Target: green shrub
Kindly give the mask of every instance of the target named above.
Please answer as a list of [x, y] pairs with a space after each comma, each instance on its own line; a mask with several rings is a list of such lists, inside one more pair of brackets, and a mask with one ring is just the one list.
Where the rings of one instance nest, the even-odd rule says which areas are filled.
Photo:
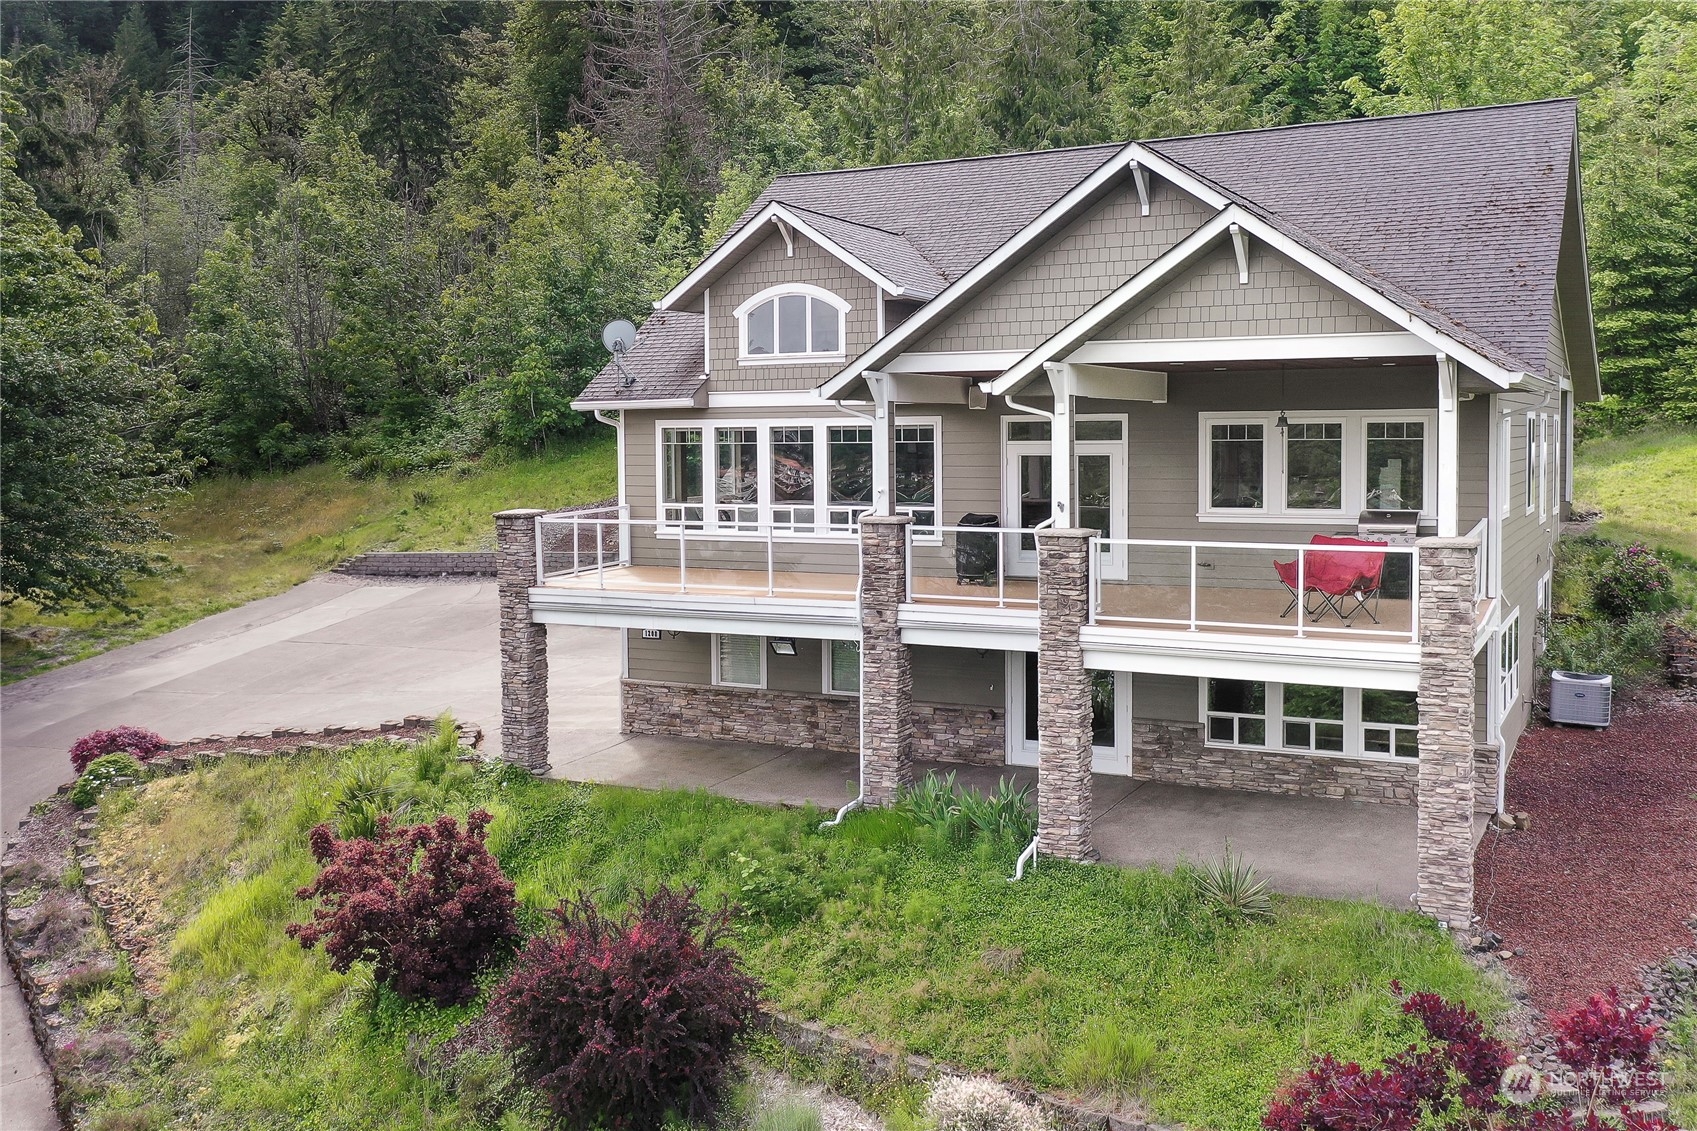
[[130, 754], [120, 753], [100, 756], [93, 761], [78, 779], [70, 794], [70, 800], [76, 808], [83, 809], [95, 804], [103, 793], [120, 778], [138, 782], [144, 778], [144, 771], [140, 761]]
[[761, 859], [737, 852], [730, 856], [736, 866], [737, 900], [746, 912], [771, 925], [784, 926], [798, 922], [816, 909], [822, 898], [820, 888], [806, 869], [795, 867], [797, 860], [786, 865], [770, 859]]
[[781, 1100], [758, 1112], [751, 1124], [751, 1131], [822, 1131], [823, 1125], [822, 1113], [818, 1105], [799, 1099], [792, 1098]]
[[1627, 689], [1645, 686], [1662, 678], [1664, 619], [1656, 614], [1642, 613], [1621, 621], [1574, 617], [1557, 618], [1548, 624], [1546, 649], [1540, 661], [1544, 669], [1607, 674], [1613, 676], [1617, 686]]
[[1672, 572], [1662, 560], [1640, 543], [1619, 547], [1598, 565], [1592, 584], [1592, 602], [1597, 611], [1608, 617], [1621, 620], [1648, 613], [1662, 612], [1671, 608], [1675, 599]]
[[345, 771], [336, 788], [334, 807], [338, 834], [344, 839], [355, 838], [371, 839], [376, 835], [378, 818], [382, 816], [401, 817], [410, 809], [410, 802], [403, 799], [401, 788], [395, 781], [393, 769], [370, 757], [355, 762]]
[[1203, 904], [1218, 913], [1249, 918], [1272, 917], [1272, 901], [1265, 882], [1258, 878], [1254, 868], [1239, 854], [1233, 852], [1228, 844], [1220, 859], [1202, 865], [1196, 872], [1197, 895]]
[[440, 783], [450, 764], [459, 754], [459, 735], [454, 721], [451, 716], [444, 714], [436, 720], [434, 733], [415, 747], [414, 762], [414, 775], [417, 782]]
[[973, 835], [1023, 844], [1035, 836], [1036, 816], [1030, 802], [1029, 787], [1019, 786], [1007, 778], [999, 779], [996, 791], [989, 796], [959, 784], [954, 771], [941, 776], [932, 771], [902, 795], [900, 809], [921, 826], [932, 829], [950, 844], [965, 844]]
[[1063, 1063], [1063, 1075], [1069, 1087], [1079, 1090], [1122, 1095], [1135, 1095], [1146, 1080], [1157, 1056], [1156, 1041], [1142, 1033], [1125, 1030], [1112, 1018], [1096, 1017], [1088, 1020], [1071, 1043]]

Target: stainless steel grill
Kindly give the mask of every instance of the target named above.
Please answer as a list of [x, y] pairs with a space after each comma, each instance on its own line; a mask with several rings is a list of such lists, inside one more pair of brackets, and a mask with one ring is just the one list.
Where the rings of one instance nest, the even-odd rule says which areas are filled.
[[1398, 510], [1370, 509], [1361, 511], [1358, 517], [1357, 535], [1362, 538], [1382, 541], [1391, 545], [1413, 545], [1417, 539], [1418, 534], [1419, 512], [1415, 510]]

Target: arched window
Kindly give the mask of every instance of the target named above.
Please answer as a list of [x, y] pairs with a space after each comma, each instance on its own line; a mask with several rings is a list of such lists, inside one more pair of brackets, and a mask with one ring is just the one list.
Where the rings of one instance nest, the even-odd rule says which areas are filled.
[[843, 356], [843, 316], [851, 307], [842, 298], [820, 288], [804, 284], [789, 284], [768, 289], [753, 296], [736, 309], [735, 315], [739, 320], [742, 358], [757, 360], [771, 358], [834, 358]]

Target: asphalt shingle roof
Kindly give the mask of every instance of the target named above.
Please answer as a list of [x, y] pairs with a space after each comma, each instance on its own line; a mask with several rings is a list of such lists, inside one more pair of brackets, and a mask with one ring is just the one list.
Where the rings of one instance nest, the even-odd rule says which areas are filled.
[[950, 282], [905, 236], [790, 204], [792, 211], [823, 235], [909, 293], [915, 298], [927, 300], [937, 296]]
[[1508, 369], [1545, 373], [1563, 218], [1576, 129], [1575, 102], [1566, 99], [1150, 141], [1146, 146], [1193, 172], [1370, 286]]
[[611, 359], [577, 397], [578, 402], [644, 401], [694, 397], [705, 381], [704, 315], [674, 310], [658, 310], [651, 314], [638, 332], [634, 345], [623, 357], [623, 375]]

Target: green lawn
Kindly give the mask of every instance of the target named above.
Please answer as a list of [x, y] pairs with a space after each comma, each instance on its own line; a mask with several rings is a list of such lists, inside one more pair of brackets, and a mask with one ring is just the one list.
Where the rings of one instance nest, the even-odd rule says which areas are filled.
[[1660, 429], [1624, 436], [1599, 438], [1580, 445], [1576, 454], [1574, 490], [1577, 504], [1603, 511], [1597, 533], [1622, 542], [1640, 541], [1652, 548], [1672, 549], [1697, 558], [1697, 429]]
[[168, 574], [138, 581], [132, 602], [136, 616], [112, 610], [78, 611], [48, 616], [21, 602], [4, 609], [4, 679], [9, 682], [51, 667], [175, 629], [202, 617], [285, 590], [344, 559], [369, 550], [453, 550], [491, 546], [494, 512], [513, 506], [559, 507], [610, 498], [616, 494], [615, 445], [610, 433], [545, 456], [484, 463], [468, 473], [427, 474], [399, 479], [354, 480], [329, 463], [283, 474], [248, 479], [223, 477], [201, 480], [172, 506], [163, 523], [174, 539], [162, 547], [173, 560]]
[[[1034, 876], [1008, 884], [1015, 846], [949, 847], [892, 812], [856, 814], [838, 831], [818, 832], [819, 811], [756, 807], [705, 794], [587, 787], [487, 770], [465, 772], [447, 789], [418, 785], [413, 820], [441, 807], [462, 812], [477, 802], [497, 813], [489, 842], [518, 888], [531, 927], [560, 896], [589, 889], [614, 902], [662, 881], [697, 885], [709, 902], [728, 897], [745, 906], [738, 942], [773, 1005], [957, 1064], [1062, 1089], [1080, 1077], [1075, 1036], [1091, 1021], [1148, 1037], [1157, 1048], [1144, 1099], [1157, 1117], [1221, 1131], [1253, 1128], [1274, 1084], [1317, 1052], [1373, 1060], [1404, 1045], [1412, 1034], [1387, 990], [1391, 980], [1460, 997], [1494, 1015], [1505, 1003], [1434, 926], [1414, 915], [1358, 904], [1279, 898], [1271, 921], [1220, 919], [1198, 899], [1190, 875], [1044, 862]], [[481, 1124], [411, 1066], [407, 1051], [444, 1038], [479, 1009], [401, 1006], [358, 975], [338, 976], [282, 933], [305, 910], [291, 894], [313, 874], [304, 834], [328, 813], [341, 763], [324, 758], [229, 764], [156, 783], [102, 807], [98, 852], [121, 887], [160, 910], [159, 936], [169, 969], [151, 1014], [164, 1036], [158, 1100], [178, 1122], [203, 1127], [473, 1127]], [[379, 746], [374, 754], [409, 772], [406, 757]]]

